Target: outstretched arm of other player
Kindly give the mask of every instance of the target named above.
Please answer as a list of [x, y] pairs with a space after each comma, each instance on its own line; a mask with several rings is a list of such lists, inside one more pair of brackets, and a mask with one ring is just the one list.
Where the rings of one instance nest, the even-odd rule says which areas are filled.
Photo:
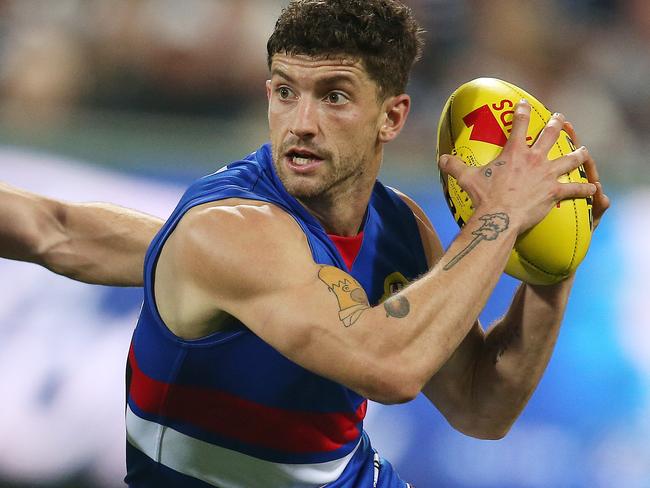
[[142, 286], [144, 255], [152, 238], [161, 226], [162, 221], [155, 217], [114, 205], [103, 203], [70, 203], [44, 197], [0, 183], [0, 257], [36, 263], [66, 277], [89, 283], [122, 286]]

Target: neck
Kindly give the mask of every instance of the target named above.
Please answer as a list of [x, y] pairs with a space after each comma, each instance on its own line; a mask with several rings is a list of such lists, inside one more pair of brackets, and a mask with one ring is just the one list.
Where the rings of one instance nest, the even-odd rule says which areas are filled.
[[333, 188], [323, 194], [313, 198], [299, 198], [300, 202], [322, 225], [327, 233], [342, 236], [356, 236], [362, 228], [364, 218], [377, 176], [378, 171], [367, 171], [338, 184]]

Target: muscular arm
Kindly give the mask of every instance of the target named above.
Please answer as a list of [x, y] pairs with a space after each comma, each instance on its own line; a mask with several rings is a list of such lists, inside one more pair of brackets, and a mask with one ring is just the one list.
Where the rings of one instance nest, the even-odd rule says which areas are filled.
[[505, 317], [494, 324], [485, 335], [478, 325], [468, 335], [445, 366], [428, 382], [423, 391], [455, 428], [469, 435], [481, 438], [500, 438], [504, 436], [524, 408], [537, 385], [548, 363], [557, 338], [573, 280], [571, 278], [556, 285], [546, 287], [521, 284]]
[[[544, 287], [522, 284], [517, 291], [512, 304], [504, 318], [494, 324], [486, 335], [477, 321], [449, 359], [427, 383], [422, 392], [430, 399], [453, 426], [466, 434], [481, 438], [502, 438], [523, 409], [543, 374], [555, 344], [573, 280], [572, 278], [556, 285]], [[430, 264], [437, 262], [444, 253], [433, 228], [420, 208], [407, 197], [402, 196], [415, 213]]]
[[0, 183], [0, 257], [36, 263], [64, 276], [90, 283], [123, 286], [141, 286], [142, 282], [144, 255], [150, 242], [162, 223], [160, 219], [115, 205], [100, 203], [75, 204], [47, 198]]
[[[524, 408], [539, 382], [551, 357], [574, 280], [573, 276], [553, 286], [538, 286], [523, 284], [518, 288], [508, 312], [485, 333], [477, 323], [448, 361], [428, 382], [423, 391], [454, 427], [467, 434], [482, 438], [500, 438], [504, 436]], [[588, 156], [585, 166], [590, 181], [597, 182], [598, 189], [594, 197], [594, 213], [596, 226], [609, 205], [609, 200], [602, 190], [594, 161]], [[441, 254], [441, 247], [434, 244], [438, 241], [430, 236], [422, 238], [424, 243], [429, 243], [428, 254], [433, 261]], [[420, 219], [426, 221], [424, 213], [411, 202], [411, 206]], [[432, 233], [430, 225], [421, 227], [421, 232]], [[570, 129], [574, 140], [578, 140], [574, 131]]]
[[468, 254], [456, 264], [457, 273], [450, 273], [443, 268], [475, 239], [471, 232], [482, 226], [478, 217], [499, 212], [486, 210], [469, 222], [437, 266], [422, 278], [380, 305], [370, 308], [364, 292], [351, 276], [337, 268], [320, 266], [314, 262], [304, 235], [293, 219], [280, 209], [267, 204], [235, 201], [194, 209], [184, 217], [166, 244], [157, 265], [155, 296], [161, 314], [173, 332], [189, 339], [208, 334], [216, 316], [224, 312], [237, 318], [265, 341], [291, 360], [318, 374], [343, 384], [365, 396], [384, 403], [403, 402], [416, 396], [428, 380], [449, 358], [467, 334], [501, 273], [517, 234], [513, 228], [504, 228], [495, 240], [480, 243], [480, 252]]
[[479, 313], [500, 276], [518, 234], [538, 222], [559, 199], [593, 195], [594, 185], [558, 182], [558, 177], [582, 163], [585, 152], [581, 150], [550, 165], [544, 156], [559, 134], [559, 126], [541, 136], [531, 149], [526, 144], [527, 117], [517, 122], [502, 156], [508, 161], [486, 182], [482, 172], [450, 159], [441, 162], [441, 168], [456, 177], [477, 202], [475, 213], [437, 264], [424, 276], [379, 306], [370, 307], [364, 292], [351, 276], [336, 268], [320, 266], [313, 261], [305, 236], [290, 216], [275, 206], [258, 202], [228, 201], [195, 208], [186, 214], [165, 245], [157, 265], [155, 295], [159, 310], [170, 329], [181, 337], [196, 338], [216, 330], [224, 313], [235, 317], [282, 354], [311, 371], [345, 385], [367, 397], [387, 404], [412, 399], [449, 361], [462, 344], [473, 345], [469, 337]]

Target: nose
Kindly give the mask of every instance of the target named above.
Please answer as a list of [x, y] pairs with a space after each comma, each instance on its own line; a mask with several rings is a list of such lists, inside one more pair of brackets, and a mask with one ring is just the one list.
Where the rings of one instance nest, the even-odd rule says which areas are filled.
[[318, 109], [316, 101], [310, 99], [305, 97], [300, 99], [297, 103], [294, 114], [290, 131], [292, 134], [301, 139], [308, 139], [314, 137], [318, 130]]

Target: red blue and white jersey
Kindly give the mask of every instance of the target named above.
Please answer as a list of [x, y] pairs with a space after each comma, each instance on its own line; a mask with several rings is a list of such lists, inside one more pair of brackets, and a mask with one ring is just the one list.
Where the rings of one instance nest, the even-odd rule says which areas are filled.
[[284, 189], [273, 168], [270, 146], [265, 145], [247, 157], [193, 183], [150, 246], [145, 259], [145, 299], [132, 342], [127, 367], [127, 482], [131, 487], [316, 488], [406, 487], [388, 463], [378, 457], [362, 427], [368, 401], [344, 386], [317, 375], [288, 360], [243, 325], [196, 340], [182, 340], [170, 332], [157, 312], [153, 291], [154, 266], [166, 240], [185, 213], [194, 206], [228, 198], [243, 198], [273, 203], [293, 216], [306, 234], [315, 263], [333, 265], [351, 273], [364, 288], [372, 305], [377, 303], [428, 269], [413, 212], [393, 191], [376, 182], [364, 222], [362, 239], [352, 242], [329, 237], [319, 222]]

